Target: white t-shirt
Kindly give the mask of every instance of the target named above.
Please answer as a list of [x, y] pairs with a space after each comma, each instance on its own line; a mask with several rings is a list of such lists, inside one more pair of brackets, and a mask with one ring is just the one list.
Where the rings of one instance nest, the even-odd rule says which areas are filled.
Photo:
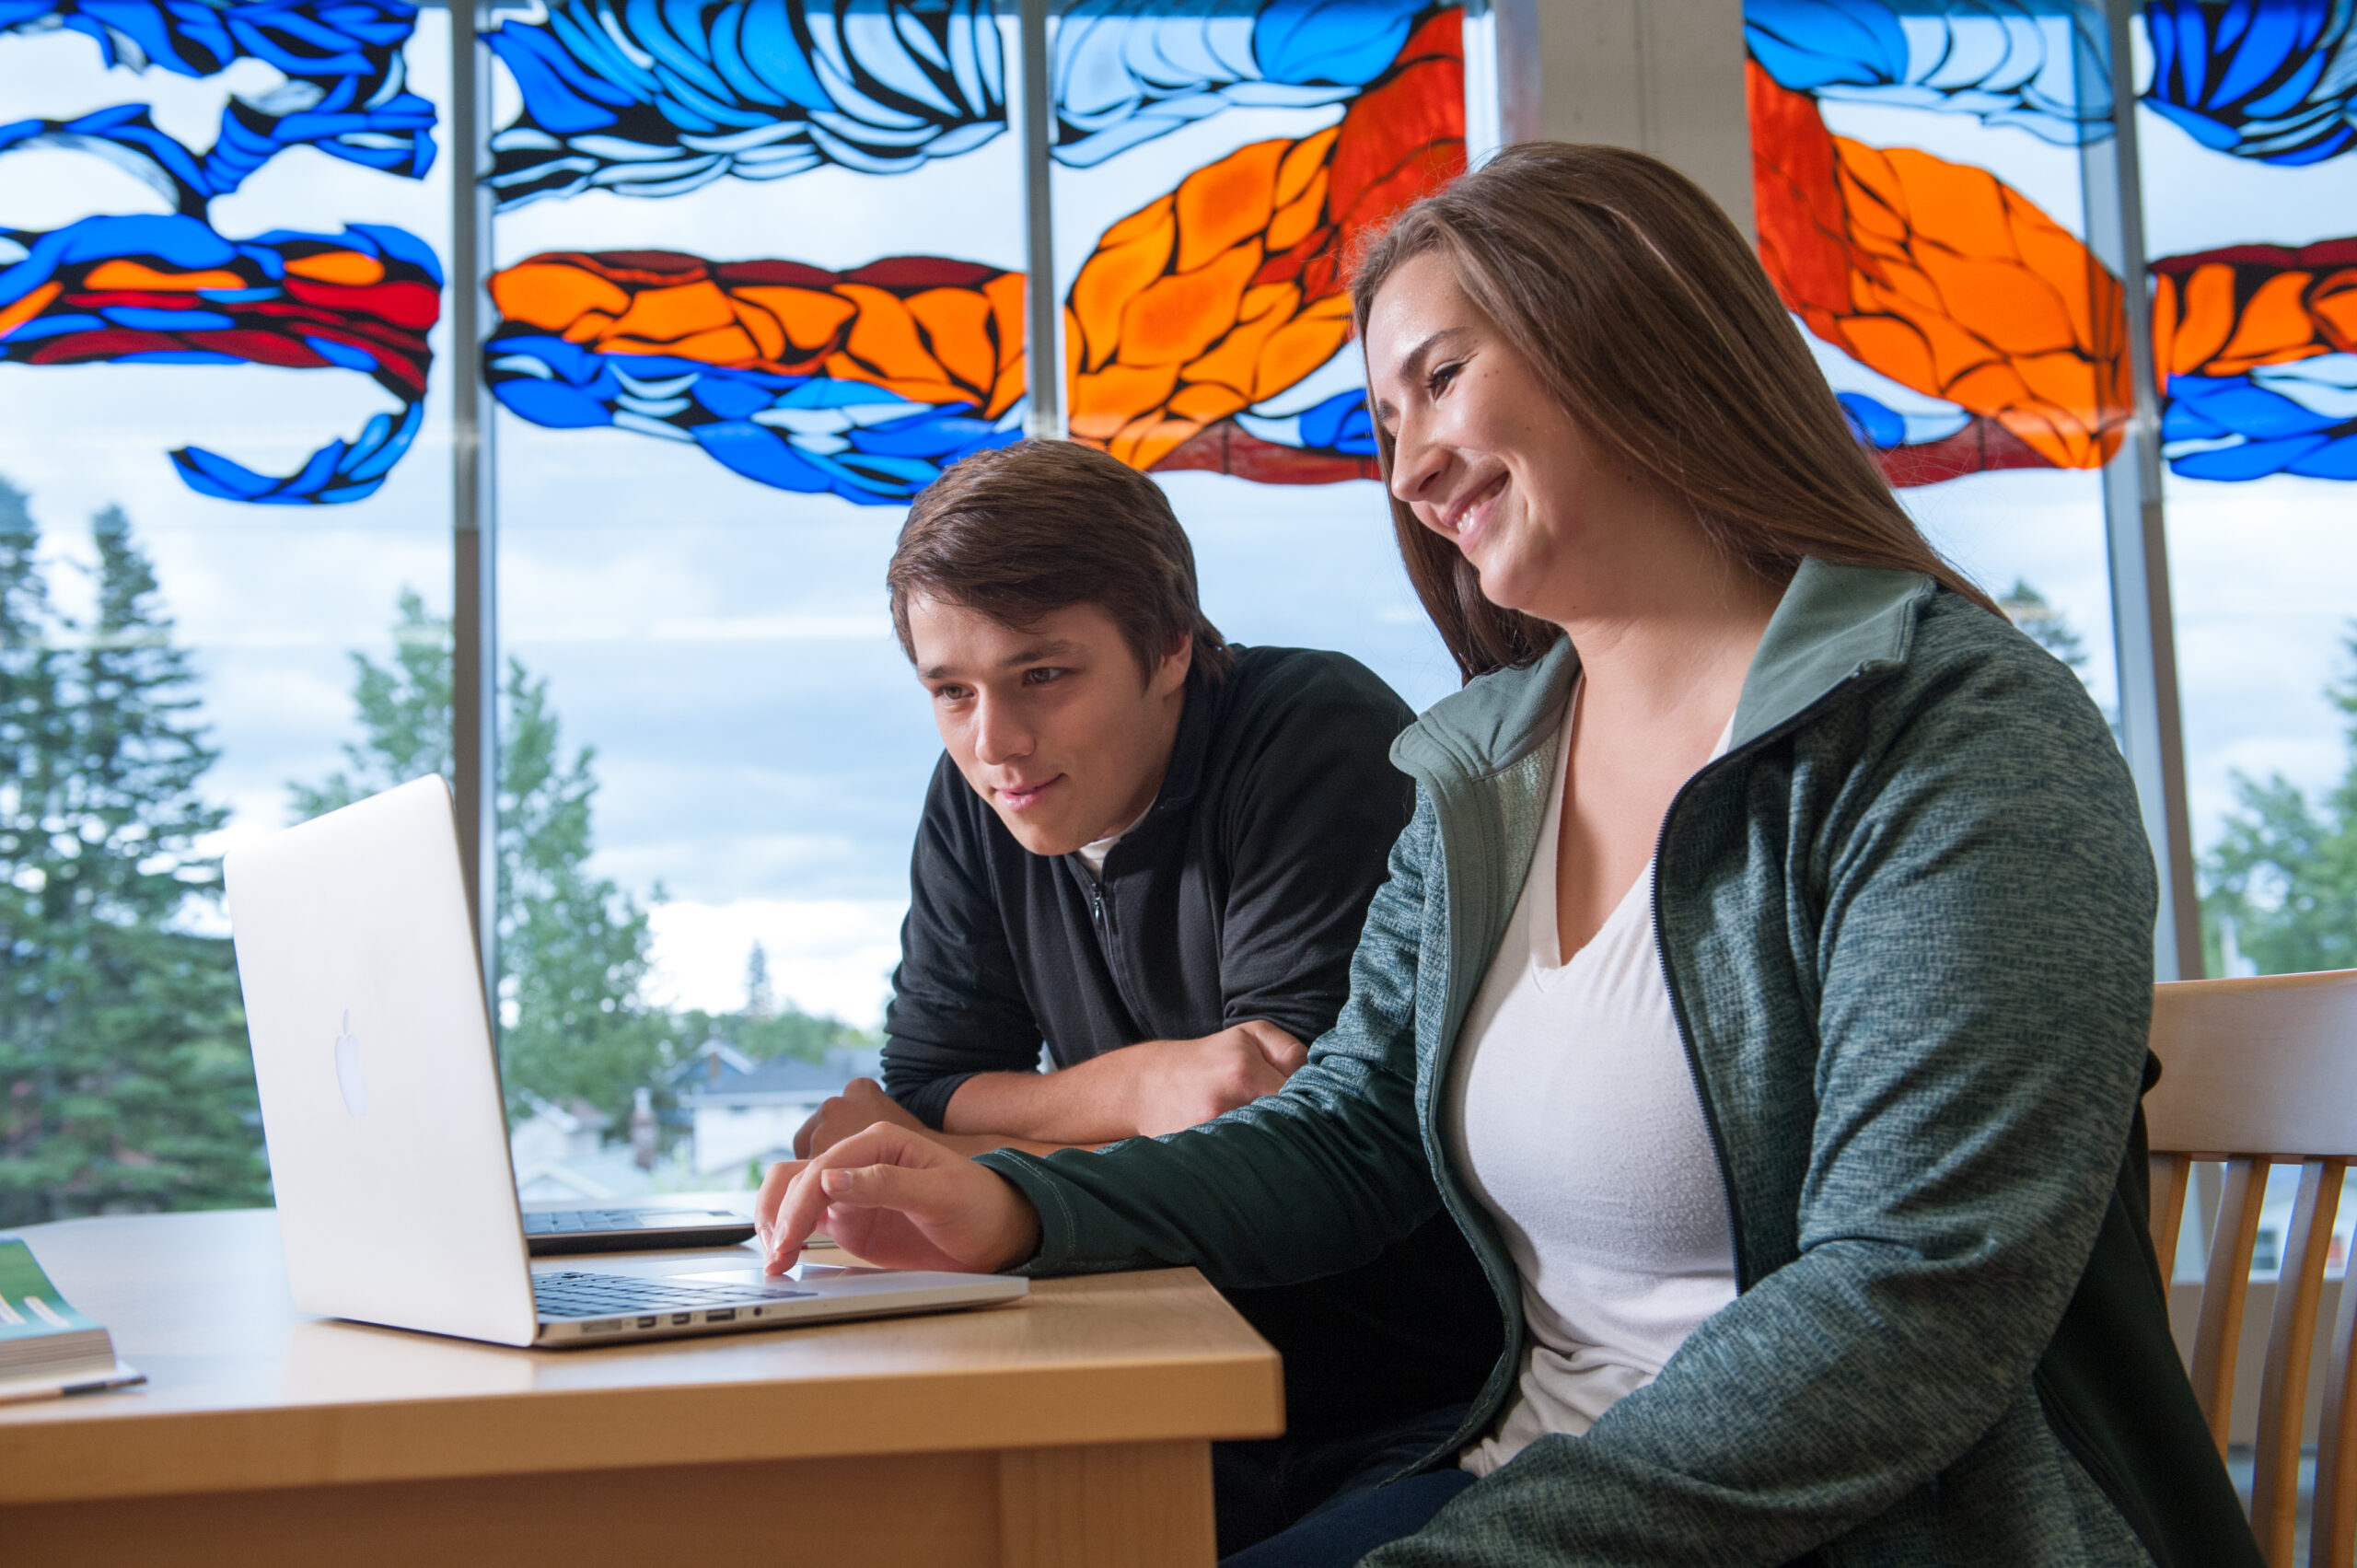
[[1081, 846], [1074, 853], [1085, 864], [1092, 876], [1102, 878], [1103, 867], [1111, 848], [1143, 819], [1144, 813], [1117, 831]]
[[1696, 1325], [1736, 1297], [1731, 1225], [1720, 1172], [1661, 970], [1652, 923], [1654, 866], [1650, 863], [1597, 934], [1567, 962], [1560, 962], [1556, 876], [1562, 794], [1572, 727], [1568, 713], [1558, 751], [1557, 793], [1512, 921], [1468, 1016], [1447, 1084], [1446, 1131], [1460, 1170], [1498, 1225], [1517, 1270], [1529, 1337], [1517, 1390], [1495, 1429], [1460, 1456], [1463, 1469], [1486, 1476], [1545, 1434], [1583, 1434], [1617, 1400], [1651, 1381]]

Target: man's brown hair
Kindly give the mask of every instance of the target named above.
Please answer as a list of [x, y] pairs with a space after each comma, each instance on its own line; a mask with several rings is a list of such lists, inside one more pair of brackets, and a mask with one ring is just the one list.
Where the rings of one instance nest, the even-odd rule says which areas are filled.
[[1216, 681], [1233, 662], [1226, 642], [1200, 609], [1192, 547], [1161, 489], [1144, 475], [1102, 451], [1068, 441], [1026, 440], [1010, 447], [978, 453], [950, 467], [913, 501], [887, 571], [894, 628], [905, 654], [914, 662], [908, 605], [920, 597], [970, 609], [1011, 627], [1028, 628], [1049, 614], [1083, 602], [1098, 606], [1120, 629], [1146, 679], [1187, 633], [1193, 638], [1191, 668]]

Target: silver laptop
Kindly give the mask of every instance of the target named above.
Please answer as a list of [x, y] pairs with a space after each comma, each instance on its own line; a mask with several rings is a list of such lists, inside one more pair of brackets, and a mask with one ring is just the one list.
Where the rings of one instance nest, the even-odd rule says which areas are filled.
[[286, 1263], [296, 1306], [308, 1312], [519, 1346], [566, 1348], [629, 1340], [780, 1327], [822, 1319], [933, 1311], [1020, 1297], [1026, 1282], [991, 1275], [809, 1267], [767, 1281], [754, 1269], [661, 1276], [531, 1270], [514, 1181], [499, 1077], [462, 884], [452, 799], [444, 780], [429, 776], [228, 854], [226, 884]]

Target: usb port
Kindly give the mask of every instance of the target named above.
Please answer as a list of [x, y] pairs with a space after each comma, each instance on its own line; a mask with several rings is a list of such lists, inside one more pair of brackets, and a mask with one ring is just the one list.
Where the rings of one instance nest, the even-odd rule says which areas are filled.
[[636, 1326], [640, 1329], [649, 1329], [657, 1325], [658, 1319], [656, 1316], [640, 1316], [636, 1320]]
[[737, 1316], [736, 1309], [717, 1309], [708, 1311], [705, 1316], [708, 1322], [732, 1321]]
[[675, 1325], [685, 1325], [692, 1321], [693, 1316], [691, 1312], [671, 1314], [671, 1322]]

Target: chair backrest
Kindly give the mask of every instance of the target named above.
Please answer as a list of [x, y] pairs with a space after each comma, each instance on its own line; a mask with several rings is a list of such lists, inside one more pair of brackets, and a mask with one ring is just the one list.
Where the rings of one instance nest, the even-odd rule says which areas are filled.
[[[2151, 1044], [2165, 1072], [2145, 1103], [2152, 1154], [2152, 1225], [2164, 1280], [2170, 1278], [2194, 1164], [2223, 1160], [2226, 1176], [2206, 1271], [2190, 1372], [2198, 1399], [2223, 1455], [2229, 1432], [2244, 1308], [2269, 1172], [2276, 1165], [2298, 1165], [2301, 1181], [2284, 1243], [2260, 1390], [2251, 1520], [2270, 1568], [2293, 1568], [2301, 1443], [2319, 1300], [2344, 1176], [2357, 1157], [2357, 970], [2325, 973], [2166, 983], [2156, 986]], [[2316, 1568], [2350, 1568], [2357, 1554], [2357, 1392], [2351, 1342], [2357, 1322], [2357, 1279], [2342, 1287], [2331, 1336], [2320, 1426], [2309, 1562]]]

